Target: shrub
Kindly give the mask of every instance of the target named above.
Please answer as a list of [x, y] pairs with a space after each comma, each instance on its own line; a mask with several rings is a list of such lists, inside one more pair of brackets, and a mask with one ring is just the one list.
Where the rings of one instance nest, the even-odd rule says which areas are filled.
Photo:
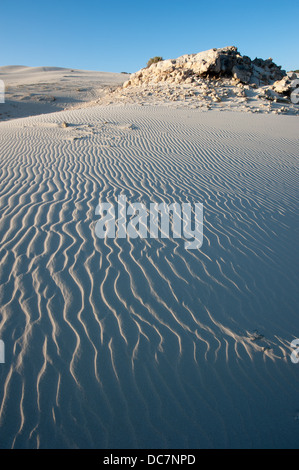
[[163, 60], [163, 58], [159, 56], [155, 56], [155, 57], [149, 59], [149, 61], [147, 63], [147, 68], [151, 66], [154, 62], [155, 63], [159, 62]]

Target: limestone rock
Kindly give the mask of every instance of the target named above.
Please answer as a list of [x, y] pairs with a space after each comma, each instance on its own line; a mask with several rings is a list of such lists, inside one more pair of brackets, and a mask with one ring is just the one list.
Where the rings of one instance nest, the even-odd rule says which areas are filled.
[[292, 71], [291, 71], [287, 73], [287, 75], [290, 80], [294, 80], [298, 78], [298, 74]]
[[263, 112], [268, 113], [273, 112], [278, 113], [286, 111], [280, 111], [284, 106], [288, 112], [299, 116], [299, 108], [293, 98], [294, 82], [299, 76], [293, 72], [288, 74], [273, 62], [271, 58], [264, 60], [260, 58], [251, 59], [247, 56], [242, 56], [235, 46], [218, 49], [212, 49], [195, 54], [187, 54], [175, 59], [160, 61], [138, 71], [130, 76], [123, 86], [109, 92], [102, 99], [104, 103], [112, 104], [116, 102], [123, 104], [127, 103], [145, 105], [151, 104], [179, 107], [201, 108], [205, 111], [209, 109], [228, 110], [240, 110], [254, 113]]
[[246, 83], [246, 84], [250, 82], [250, 79], [252, 75], [252, 71], [250, 67], [250, 66], [239, 64], [241, 65], [234, 65], [232, 69], [232, 73], [233, 77], [239, 79], [242, 83]]
[[248, 56], [242, 56], [234, 46], [230, 46], [218, 49], [215, 48], [195, 54], [184, 55], [176, 59], [166, 60], [158, 62], [131, 75], [130, 80], [126, 81], [122, 87], [126, 88], [129, 86], [139, 86], [144, 83], [156, 83], [161, 82], [178, 83], [191, 83], [202, 77], [227, 77], [232, 78], [245, 84], [251, 84], [259, 86], [263, 85], [267, 85], [283, 78], [287, 73], [273, 62], [271, 58], [265, 60], [256, 58], [252, 61]]
[[273, 90], [278, 93], [281, 94], [286, 95], [290, 95], [293, 89], [292, 82], [292, 80], [287, 76], [286, 75], [283, 79], [276, 81], [273, 85]]

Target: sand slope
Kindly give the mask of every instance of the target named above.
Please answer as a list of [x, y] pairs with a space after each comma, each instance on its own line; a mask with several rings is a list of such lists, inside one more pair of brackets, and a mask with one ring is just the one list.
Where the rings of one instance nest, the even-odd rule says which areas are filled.
[[[0, 124], [0, 303], [1, 311], [0, 336], [6, 344], [6, 363], [0, 365], [0, 448], [72, 447], [123, 448], [298, 447], [298, 366], [290, 362], [290, 341], [299, 337], [298, 304], [298, 250], [295, 240], [298, 217], [298, 128], [297, 119], [289, 116], [267, 116], [220, 112], [201, 113], [196, 110], [113, 106], [108, 108], [97, 107], [16, 120]], [[95, 209], [100, 200], [114, 202], [119, 194], [125, 194], [132, 202], [204, 202], [204, 244], [200, 251], [186, 251], [182, 239], [98, 240], [95, 235]], [[60, 127], [63, 120], [70, 124], [67, 128]]]
[[4, 66], [0, 68], [0, 80], [4, 81], [5, 85], [5, 104], [0, 104], [0, 121], [10, 119], [54, 112], [71, 108], [80, 107], [93, 102], [100, 98], [106, 89], [116, 87], [122, 84], [127, 78], [127, 74], [122, 74], [103, 72], [87, 71], [55, 67], [36, 67], [14, 66]]

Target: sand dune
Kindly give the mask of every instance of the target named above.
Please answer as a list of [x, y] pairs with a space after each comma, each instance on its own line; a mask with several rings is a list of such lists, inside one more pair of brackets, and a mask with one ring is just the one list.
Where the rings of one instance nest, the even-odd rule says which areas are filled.
[[[0, 123], [0, 257], [0, 297], [1, 313], [0, 336], [5, 342], [6, 363], [0, 365], [0, 448], [150, 448], [296, 447], [298, 443], [298, 366], [290, 362], [291, 340], [299, 337], [298, 306], [298, 253], [295, 238], [298, 217], [297, 188], [298, 131], [296, 118], [289, 116], [265, 116], [222, 112], [200, 113], [196, 110], [127, 106], [109, 106], [75, 110]], [[95, 235], [96, 205], [104, 201], [115, 203], [121, 193], [133, 202], [204, 202], [204, 242], [201, 250], [185, 250], [183, 239], [98, 239]]]
[[107, 87], [112, 89], [122, 84], [127, 78], [127, 74], [121, 74], [105, 72], [86, 71], [55, 67], [2, 66], [0, 69], [0, 80], [4, 81], [5, 85], [5, 104], [1, 104], [0, 109], [0, 121], [54, 112], [92, 104], [102, 96]]

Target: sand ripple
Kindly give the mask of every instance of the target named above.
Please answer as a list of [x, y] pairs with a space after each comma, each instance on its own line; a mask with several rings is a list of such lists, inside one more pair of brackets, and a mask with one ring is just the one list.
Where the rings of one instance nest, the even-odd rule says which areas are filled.
[[[127, 448], [133, 447], [171, 448], [276, 446], [295, 447], [298, 442], [298, 427], [293, 418], [298, 402], [298, 371], [289, 359], [291, 340], [299, 337], [298, 308], [298, 251], [295, 240], [298, 227], [298, 136], [296, 118], [217, 113], [135, 107], [111, 107], [86, 109], [11, 121], [0, 125], [0, 336], [6, 344], [6, 363], [0, 365], [0, 448], [72, 447]], [[132, 202], [204, 203], [204, 242], [201, 250], [185, 250], [183, 239], [98, 240], [95, 235], [95, 209], [99, 202], [115, 202], [122, 193]], [[63, 120], [71, 124], [66, 129], [59, 126]]]

